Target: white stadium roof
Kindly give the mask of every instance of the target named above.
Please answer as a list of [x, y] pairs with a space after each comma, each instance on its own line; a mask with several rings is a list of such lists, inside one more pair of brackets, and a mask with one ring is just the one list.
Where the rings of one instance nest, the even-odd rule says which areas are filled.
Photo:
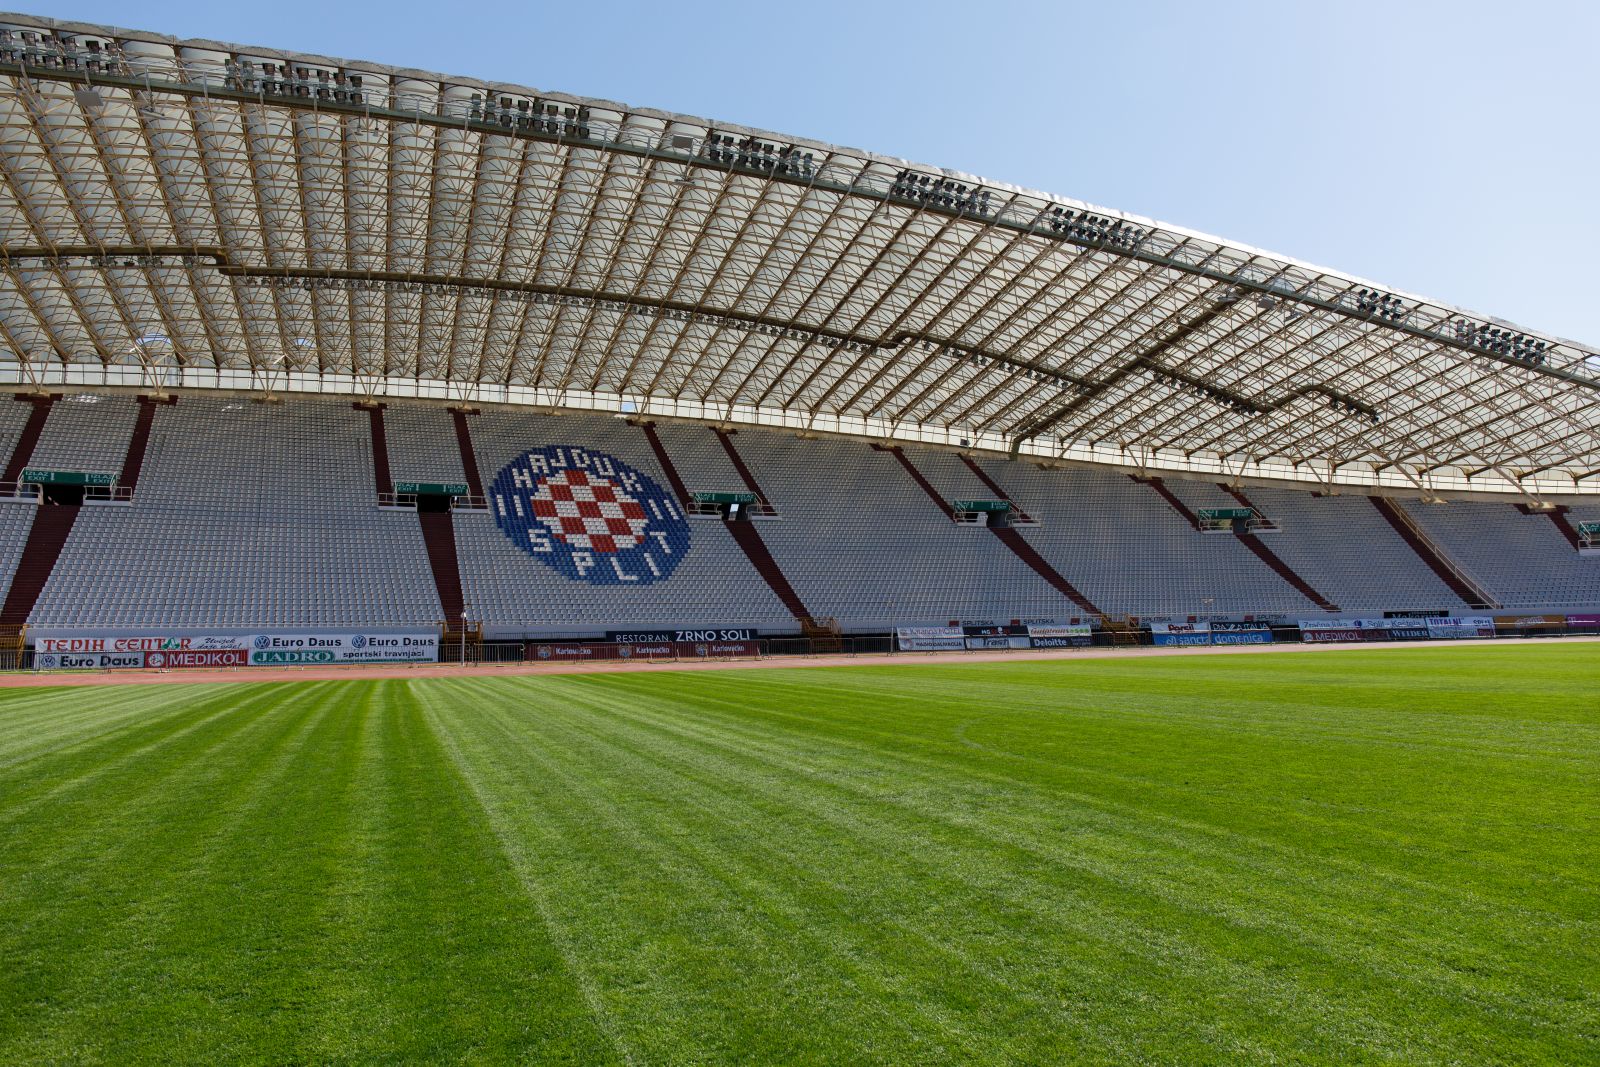
[[1495, 492], [1544, 499], [1600, 492], [1600, 357], [1566, 340], [1192, 231], [946, 170], [695, 118], [466, 78], [16, 15], [0, 15], [0, 376], [24, 389], [58, 386], [310, 391], [594, 409], [994, 450], [1049, 461], [1400, 491]]

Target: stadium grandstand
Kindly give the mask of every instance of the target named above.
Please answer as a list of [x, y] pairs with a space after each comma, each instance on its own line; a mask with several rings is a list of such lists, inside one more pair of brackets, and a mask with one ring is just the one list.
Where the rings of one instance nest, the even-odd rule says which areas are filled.
[[1334, 640], [1600, 628], [1600, 355], [1559, 337], [1178, 227], [935, 167], [701, 119], [464, 77], [15, 15], [0, 16], [0, 377], [13, 397], [0, 405], [0, 616], [13, 656], [93, 650], [94, 664], [155, 665], [163, 640], [223, 654], [212, 663], [293, 662], [305, 647], [342, 659], [575, 653], [574, 649], [722, 640], [735, 655], [764, 640], [836, 648], [902, 636], [903, 648], [1261, 634]]

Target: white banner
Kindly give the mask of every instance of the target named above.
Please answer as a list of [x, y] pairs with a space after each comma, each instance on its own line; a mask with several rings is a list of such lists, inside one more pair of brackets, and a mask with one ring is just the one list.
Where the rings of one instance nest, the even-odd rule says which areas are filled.
[[960, 651], [967, 648], [962, 627], [941, 626], [943, 627], [901, 627], [896, 629], [897, 644], [900, 651]]
[[250, 648], [250, 665], [287, 665], [336, 663], [437, 662], [439, 637], [437, 633], [356, 633], [352, 634], [262, 634], [252, 638]]
[[1457, 639], [1495, 636], [1493, 617], [1461, 617], [1457, 618], [1437, 617], [1429, 617], [1425, 624], [1429, 637], [1436, 639]]
[[1039, 638], [1067, 638], [1078, 637], [1087, 638], [1092, 636], [1092, 626], [1088, 623], [1029, 625], [1028, 632], [1030, 637]]
[[1152, 640], [1154, 645], [1210, 645], [1211, 639], [1209, 622], [1179, 623], [1157, 622], [1151, 624]]

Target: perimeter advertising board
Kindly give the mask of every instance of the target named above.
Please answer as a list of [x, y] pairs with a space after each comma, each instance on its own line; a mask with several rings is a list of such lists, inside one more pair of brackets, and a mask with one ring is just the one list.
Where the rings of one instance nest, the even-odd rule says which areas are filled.
[[965, 636], [962, 626], [945, 626], [943, 627], [899, 627], [896, 631], [898, 649], [902, 651], [960, 651], [966, 648]]
[[1352, 621], [1321, 619], [1303, 619], [1298, 621], [1302, 643], [1350, 643], [1359, 642], [1365, 639], [1360, 629]]
[[758, 638], [758, 631], [752, 628], [726, 627], [711, 627], [712, 628], [632, 630], [624, 631], [614, 630], [606, 632], [606, 642], [617, 644], [669, 644], [678, 642], [727, 641], [752, 641]]
[[326, 664], [434, 662], [439, 658], [437, 632], [346, 632], [305, 634], [287, 633], [233, 635], [185, 633], [130, 635], [108, 633], [91, 636], [36, 636], [34, 643], [36, 669], [66, 669], [70, 667], [175, 669]]
[[1252, 621], [1221, 621], [1213, 620], [1210, 624], [1212, 645], [1269, 644], [1273, 641], [1270, 629], [1265, 623]]
[[250, 665], [284, 665], [358, 663], [437, 662], [439, 637], [436, 632], [420, 634], [373, 633], [337, 634], [261, 634], [251, 640]]
[[1089, 623], [1074, 623], [1063, 625], [1029, 625], [1027, 629], [1031, 648], [1041, 648], [1086, 647], [1092, 644], [1092, 629]]
[[968, 650], [987, 650], [1024, 649], [1030, 647], [1030, 638], [1026, 636], [1009, 635], [999, 636], [969, 636], [964, 638], [965, 646]]
[[1496, 636], [1493, 617], [1470, 616], [1450, 618], [1430, 618], [1426, 620], [1427, 637], [1434, 639], [1456, 639], [1490, 637]]
[[1191, 623], [1169, 623], [1159, 622], [1151, 624], [1152, 640], [1154, 645], [1173, 646], [1194, 646], [1211, 644], [1210, 624], [1204, 621]]

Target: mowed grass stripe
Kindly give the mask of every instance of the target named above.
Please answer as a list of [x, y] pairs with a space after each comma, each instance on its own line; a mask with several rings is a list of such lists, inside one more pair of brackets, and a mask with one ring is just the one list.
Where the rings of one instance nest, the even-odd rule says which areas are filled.
[[[822, 797], [826, 782], [787, 783], [771, 773], [759, 774], [756, 788], [741, 795], [738, 770], [697, 754], [673, 761], [674, 744], [652, 736], [636, 748], [614, 745], [597, 760], [649, 784], [651, 795], [670, 794], [680, 781], [687, 786], [666, 808], [682, 807], [729, 834], [745, 812], [758, 813], [733, 846], [705, 851], [701, 861], [726, 867], [731, 856], [765, 874], [764, 900], [799, 901], [795, 909], [849, 950], [843, 955], [919, 1006], [948, 1005], [973, 1017], [939, 1020], [953, 1038], [973, 1043], [962, 1057], [997, 1051], [994, 1008], [1025, 1005], [1032, 1018], [1016, 1055], [1033, 1061], [1087, 1046], [1128, 1054], [1150, 1054], [1129, 1044], [1141, 1037], [1104, 1029], [1072, 1033], [1087, 1013], [1066, 1014], [1062, 992], [1083, 999], [1118, 998], [1118, 988], [1058, 986], [1063, 974], [1041, 975], [1022, 962], [1037, 954], [1036, 930], [1068, 930], [1132, 968], [1148, 964], [1150, 954], [1127, 950], [1162, 938], [1146, 923], [1126, 917], [1102, 898], [1123, 888], [1116, 880], [1075, 860], [1072, 879], [1051, 878], [1051, 859], [1019, 853], [1015, 844], [991, 842], [994, 859], [977, 849], [971, 826], [943, 825], [939, 814], [906, 810], [901, 820], [882, 797]], [[1143, 1006], [1163, 1013], [1167, 1039], [1188, 1028], [1203, 1047], [1231, 1049], [1235, 1054], [1264, 1053], [1242, 1034], [1230, 1035], [1209, 1015], [1186, 1016], [1183, 1002]], [[1186, 946], [1175, 940], [1149, 947], [1162, 955], [1162, 965], [1215, 978], [1230, 965], [1219, 958], [1186, 961]], [[1332, 1004], [1305, 1004], [1306, 991], [1285, 989], [1284, 1019], [1318, 1019], [1335, 1013]], [[670, 837], [683, 848], [694, 848], [694, 837], [671, 827], [655, 826], [651, 837]], [[879, 881], [866, 888], [849, 873], [867, 865], [886, 869]], [[776, 808], [767, 804], [761, 784], [776, 783], [785, 795]], [[760, 812], [792, 810], [800, 818], [779, 825]], [[831, 1011], [814, 1028], [855, 1024]], [[828, 974], [828, 952], [816, 951], [813, 975]], [[1106, 1017], [1121, 1017], [1135, 1004], [1105, 1004]], [[928, 925], [925, 907], [937, 901], [942, 922]], [[1096, 901], [1078, 882], [1099, 877]], [[808, 802], [802, 793], [813, 788], [820, 794]], [[723, 793], [726, 804], [706, 803]], [[1260, 999], [1279, 992], [1261, 988]], [[1157, 985], [1165, 980], [1151, 967]]]
[[534, 1058], [589, 1063], [598, 1040], [579, 997], [551, 975], [535, 918], [518, 912], [515, 880], [401, 686], [360, 682], [264, 688], [272, 710], [239, 714], [249, 725], [204, 750], [203, 761], [156, 751], [129, 772], [132, 804], [103, 811], [96, 835], [61, 834], [56, 811], [36, 811], [25, 834], [0, 836], [0, 852], [23, 861], [52, 852], [30, 894], [0, 899], [0, 957], [28, 962], [0, 981], [0, 1062], [278, 1062]]
[[[1458, 907], [1500, 909], [1512, 904], [1527, 906], [1522, 890], [1493, 901], [1457, 882], [1428, 870], [1419, 878], [1400, 870], [1375, 870], [1369, 862], [1321, 853], [1316, 856], [1279, 834], [1245, 833], [1189, 817], [1187, 805], [1210, 791], [1155, 774], [1120, 772], [1079, 762], [1072, 765], [1072, 776], [1104, 780], [1114, 788], [1076, 789], [1071, 782], [1052, 785], [1057, 794], [1064, 789], [1074, 802], [1106, 814], [1101, 822], [1121, 836], [1147, 839], [1154, 847], [1169, 848], [1182, 842], [1202, 855], [1226, 854], [1231, 860], [1272, 868], [1317, 883], [1341, 874], [1356, 879], [1365, 891], [1374, 877], [1385, 878], [1387, 891], [1404, 893], [1410, 889], [1450, 895]], [[1061, 759], [1008, 751], [971, 742], [971, 706], [956, 704], [962, 718], [949, 733], [957, 742], [998, 758], [978, 763], [964, 759], [941, 730], [910, 738], [895, 736], [892, 744], [822, 739], [816, 718], [802, 715], [770, 716], [798, 724], [799, 730], [776, 731], [748, 724], [766, 708], [726, 697], [696, 691], [692, 706], [709, 713], [690, 720], [680, 713], [685, 701], [663, 700], [655, 703], [653, 720], [666, 729], [718, 738], [737, 753], [769, 753], [778, 759], [800, 758], [821, 751], [851, 759], [863, 752], [894, 753], [895, 774], [853, 778], [874, 797], [891, 804], [907, 782], [942, 790], [951, 780], [952, 752], [964, 766], [964, 776], [1007, 786], [1028, 781], [1029, 777]], [[1349, 831], [1348, 815], [1321, 814], [1315, 805], [1310, 814], [1280, 812], [1281, 817], [1304, 823], [1304, 831], [1322, 837], [1340, 837]], [[807, 703], [804, 672], [776, 683], [797, 705]], [[1178, 793], [1178, 803], [1158, 812], [1150, 802], [1152, 788]], [[873, 781], [892, 781], [895, 790], [872, 791]], [[1007, 809], [986, 817], [1009, 818], [1027, 809]], [[589, 679], [586, 683], [604, 686], [623, 684], [616, 680]], [[921, 754], [930, 742], [944, 747], [942, 753]], [[835, 700], [855, 696], [841, 686]], [[1550, 916], [1567, 926], [1569, 915]], [[1126, 790], [1137, 799], [1130, 801], [1118, 798]], [[1524, 912], [1524, 918], [1538, 922], [1540, 915]], [[1018, 710], [1014, 703], [1003, 715], [1009, 718]], [[924, 700], [921, 711], [927, 716], [931, 702]], [[1165, 832], [1170, 823], [1179, 833]]]
[[[1379, 917], [1387, 925], [1388, 943], [1382, 944], [1374, 962], [1398, 967], [1398, 973], [1382, 973], [1379, 977], [1389, 981], [1407, 977], [1418, 979], [1425, 993], [1431, 993], [1431, 986], [1442, 977], [1446, 985], [1457, 984], [1457, 976], [1448, 968], [1436, 973], [1429, 968], [1437, 968], [1441, 961], [1424, 959], [1413, 961], [1409, 954], [1412, 950], [1429, 948], [1433, 944], [1425, 939], [1420, 945], [1407, 944], [1403, 935], [1408, 934], [1408, 924], [1403, 921], [1404, 917], [1391, 914], [1385, 917], [1382, 913], [1397, 911], [1392, 901], [1376, 901]], [[1478, 959], [1448, 961], [1465, 964], [1465, 984], [1454, 992], [1469, 1000], [1480, 998], [1492, 985], [1495, 980], [1508, 980], [1514, 986], [1531, 977], [1537, 982], [1538, 973], [1501, 975], [1483, 974], [1484, 968], [1478, 965], [1485, 961], [1493, 963], [1496, 952], [1502, 948], [1526, 948], [1521, 943], [1531, 931], [1519, 928], [1518, 923], [1527, 916], [1509, 915], [1513, 923], [1505, 929], [1510, 938], [1506, 945], [1496, 945], [1492, 936], [1487, 945], [1468, 941]], [[1342, 913], [1343, 909], [1362, 904], [1361, 894], [1369, 887], [1358, 884], [1344, 886], [1347, 898], [1335, 901], [1340, 905], [1325, 916], [1307, 915], [1306, 929], [1317, 930], [1322, 925], [1349, 925]], [[1542, 1018], [1531, 1019], [1536, 1025], [1558, 1026], [1571, 1021], [1565, 1010], [1570, 989], [1557, 989], [1547, 1005], [1550, 1010], [1535, 1013]], [[1277, 914], [1296, 915], [1300, 886], [1290, 886], [1288, 892], [1272, 899], [1257, 902], [1257, 911], [1269, 917]], [[1218, 885], [1196, 884], [1194, 878], [1176, 885], [1181, 894], [1193, 894], [1200, 900], [1216, 898], [1215, 890], [1227, 887], [1225, 882]], [[1342, 952], [1362, 949], [1364, 941], [1359, 939], [1365, 931], [1358, 928], [1332, 931], [1343, 936], [1344, 944], [1335, 939], [1330, 947]], [[804, 694], [791, 691], [784, 706], [806, 706]], [[1452, 900], [1422, 900], [1423, 905], [1431, 903], [1435, 909], [1455, 909]], [[583, 679], [581, 684], [594, 685], [616, 684], [611, 680]], [[1567, 946], [1583, 951], [1584, 943], [1581, 938], [1570, 938]], [[1508, 1004], [1489, 1005], [1492, 1010], [1508, 1011]], [[731, 676], [722, 674], [717, 681], [725, 684]], [[1186, 863], [1174, 866], [1180, 871], [1194, 864]], [[1150, 811], [1150, 817], [1160, 819], [1160, 812]], [[1400, 943], [1393, 943], [1396, 933], [1401, 934]], [[1250, 890], [1250, 882], [1241, 882], [1241, 886]], [[1283, 932], [1298, 933], [1292, 926]], [[699, 678], [693, 683], [685, 683], [700, 687]], [[1567, 926], [1571, 924], [1571, 914], [1566, 917]], [[1392, 958], [1384, 961], [1383, 954], [1389, 954]], [[877, 672], [851, 672], [852, 676], [856, 674]], [[773, 676], [763, 675], [763, 680]]]
[[[468, 737], [459, 758], [490, 791], [519, 800], [514, 810], [496, 804], [493, 814], [506, 838], [532, 841], [520, 864], [550, 902], [550, 921], [573, 941], [572, 955], [592, 961], [598, 1011], [620, 1021], [618, 1041], [631, 1057], [657, 1062], [743, 1055], [759, 1063], [816, 1059], [817, 1045], [850, 1009], [833, 984], [842, 970], [855, 993], [864, 1050], [885, 1058], [897, 1048], [913, 1059], [950, 1054], [940, 1032], [949, 1028], [936, 1001], [920, 1003], [899, 989], [904, 983], [858, 960], [849, 943], [801, 923], [773, 880], [755, 881], [739, 856], [704, 841], [705, 815], [661, 787], [645, 767], [607, 756], [597, 763], [580, 738], [556, 728], [558, 716], [542, 717], [535, 736], [495, 705], [492, 693], [473, 696], [482, 712], [459, 727]], [[645, 807], [635, 805], [623, 781], [646, 787]]]
[[1173, 1062], [1575, 1063], [1600, 1061], [1600, 669], [1589, 645], [1233, 657], [239, 686], [219, 703], [214, 687], [155, 687], [84, 704], [83, 691], [0, 699], [0, 960], [1, 1062]]

